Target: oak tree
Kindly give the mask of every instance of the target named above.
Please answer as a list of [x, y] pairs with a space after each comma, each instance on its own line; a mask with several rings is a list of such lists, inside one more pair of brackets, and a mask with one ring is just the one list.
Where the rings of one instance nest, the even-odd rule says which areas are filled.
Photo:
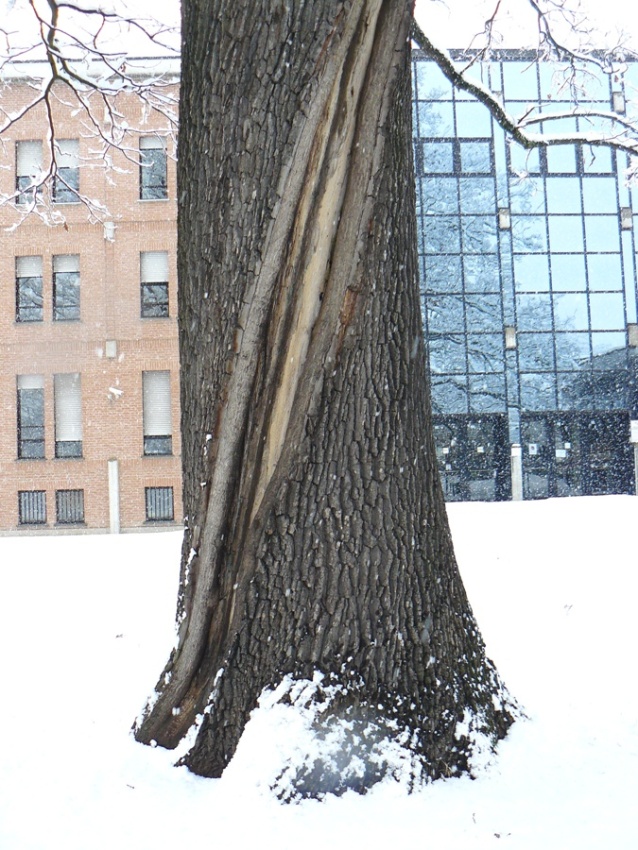
[[389, 767], [369, 747], [391, 736], [412, 752], [414, 776], [437, 777], [467, 770], [476, 733], [495, 743], [512, 723], [512, 706], [486, 654], [456, 566], [434, 457], [417, 275], [409, 65], [412, 12], [410, 0], [352, 0], [232, 2], [189, 0], [184, 4], [178, 181], [180, 188], [178, 217], [184, 497], [187, 516], [178, 616], [179, 638], [135, 737], [174, 748], [197, 720], [200, 731], [184, 762], [196, 773], [218, 777], [229, 762], [260, 692], [288, 680], [287, 700], [296, 701], [294, 682], [320, 680], [311, 697], [323, 704], [316, 722], [319, 738], [336, 722], [350, 723], [351, 735], [338, 762], [322, 757], [300, 769], [293, 783], [300, 794], [368, 787]]

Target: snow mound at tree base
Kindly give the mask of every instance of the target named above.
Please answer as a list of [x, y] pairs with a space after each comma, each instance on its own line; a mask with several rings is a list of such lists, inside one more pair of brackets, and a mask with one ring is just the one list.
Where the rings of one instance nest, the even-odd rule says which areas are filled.
[[[389, 784], [408, 794], [423, 787], [430, 779], [428, 768], [421, 755], [418, 734], [389, 716], [385, 706], [360, 702], [343, 684], [320, 672], [316, 672], [311, 680], [285, 676], [276, 688], [263, 691], [241, 739], [236, 756], [226, 772], [232, 774], [235, 762], [242, 762], [250, 754], [252, 766], [260, 774], [259, 784], [270, 789], [282, 802], [295, 802], [307, 799], [322, 799], [329, 795], [340, 796], [351, 790], [363, 795], [374, 787]], [[493, 761], [494, 741], [481, 731], [481, 720], [466, 713], [463, 722], [458, 724], [459, 749], [466, 750], [468, 769], [474, 776]], [[458, 768], [451, 768], [449, 776], [460, 775]]]

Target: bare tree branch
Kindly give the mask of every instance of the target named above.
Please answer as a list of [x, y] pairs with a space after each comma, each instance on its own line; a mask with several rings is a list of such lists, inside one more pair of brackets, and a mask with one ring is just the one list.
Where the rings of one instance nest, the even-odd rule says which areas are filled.
[[[533, 109], [526, 112], [522, 117], [517, 119], [508, 112], [499, 98], [486, 87], [466, 75], [467, 67], [459, 69], [452, 60], [448, 52], [435, 46], [414, 20], [411, 34], [414, 41], [438, 66], [453, 85], [471, 94], [488, 107], [498, 124], [516, 141], [527, 149], [569, 144], [582, 144], [611, 147], [631, 155], [638, 154], [638, 127], [618, 113], [607, 110], [583, 109], [576, 108], [558, 113], [544, 113], [532, 114]], [[567, 117], [572, 118], [578, 117], [603, 119], [609, 122], [611, 132], [599, 133], [582, 132], [553, 134], [532, 134], [526, 130], [530, 125], [554, 121]], [[599, 67], [605, 67], [599, 60], [594, 60]], [[481, 58], [489, 58], [484, 51]], [[535, 0], [528, 1], [535, 4]]]
[[[139, 165], [139, 151], [133, 139], [145, 129], [131, 126], [123, 119], [116, 101], [122, 95], [135, 95], [148, 110], [161, 116], [166, 126], [165, 132], [175, 139], [177, 131], [178, 49], [169, 43], [174, 29], [150, 19], [142, 19], [62, 0], [26, 0], [21, 12], [29, 15], [34, 35], [31, 44], [15, 47], [16, 33], [9, 30], [6, 22], [0, 31], [3, 35], [5, 56], [0, 59], [0, 84], [11, 85], [18, 79], [25, 83], [29, 78], [35, 94], [16, 110], [10, 112], [0, 106], [0, 135], [11, 129], [33, 110], [43, 108], [47, 116], [50, 163], [28, 189], [33, 195], [33, 201], [21, 211], [20, 220], [27, 214], [37, 213], [52, 223], [64, 222], [61, 210], [51, 208], [41, 190], [59, 179], [55, 102], [81, 110], [85, 118], [87, 134], [98, 141], [100, 149], [95, 151], [95, 159], [109, 168], [109, 150], [120, 150], [133, 165]], [[129, 28], [140, 34], [149, 45], [155, 57], [143, 61], [129, 58], [123, 39], [113, 48], [114, 31]], [[107, 212], [101, 204], [78, 193], [78, 199], [86, 205], [93, 219], [102, 220]], [[0, 204], [15, 201], [24, 191], [16, 191], [0, 199]], [[91, 23], [88, 32], [80, 30], [79, 21]], [[34, 52], [40, 52], [36, 60], [32, 59]]]

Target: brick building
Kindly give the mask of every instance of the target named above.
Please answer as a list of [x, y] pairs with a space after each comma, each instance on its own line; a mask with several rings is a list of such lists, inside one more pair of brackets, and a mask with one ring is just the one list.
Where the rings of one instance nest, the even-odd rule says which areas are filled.
[[[74, 108], [67, 93], [61, 90], [53, 105], [59, 171], [51, 185], [34, 188], [34, 181], [50, 164], [49, 122], [41, 104], [2, 134], [0, 164], [0, 274], [2, 303], [0, 309], [0, 424], [0, 531], [85, 527], [113, 531], [178, 523], [182, 517], [179, 420], [179, 386], [175, 252], [176, 242], [175, 167], [167, 119], [132, 95], [118, 95], [117, 107], [130, 129], [125, 140], [126, 151], [110, 151], [112, 167], [108, 168], [84, 113]], [[14, 115], [34, 94], [27, 68], [25, 75], [0, 89], [0, 109]], [[101, 203], [108, 212], [96, 215], [80, 197]], [[51, 216], [61, 221], [51, 226]]]

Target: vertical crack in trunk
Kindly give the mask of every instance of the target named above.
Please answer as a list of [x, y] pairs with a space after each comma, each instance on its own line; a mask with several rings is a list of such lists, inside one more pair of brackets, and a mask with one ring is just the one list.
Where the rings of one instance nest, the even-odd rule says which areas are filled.
[[[319, 129], [321, 157], [315, 169], [322, 175], [319, 187], [316, 178], [308, 183], [303, 193], [296, 218], [288, 269], [280, 288], [285, 292], [279, 297], [285, 302], [287, 289], [293, 289], [293, 315], [289, 333], [280, 344], [282, 353], [279, 358], [277, 383], [266, 429], [265, 444], [259, 480], [252, 510], [253, 519], [257, 512], [286, 440], [291, 409], [304, 367], [313, 328], [318, 315], [341, 216], [346, 189], [359, 108], [375, 36], [377, 22], [382, 0], [374, 0], [369, 6], [350, 46], [345, 72], [337, 78], [327, 106], [324, 126]], [[301, 262], [294, 256], [304, 252]], [[281, 321], [281, 317], [273, 316], [275, 322]]]

